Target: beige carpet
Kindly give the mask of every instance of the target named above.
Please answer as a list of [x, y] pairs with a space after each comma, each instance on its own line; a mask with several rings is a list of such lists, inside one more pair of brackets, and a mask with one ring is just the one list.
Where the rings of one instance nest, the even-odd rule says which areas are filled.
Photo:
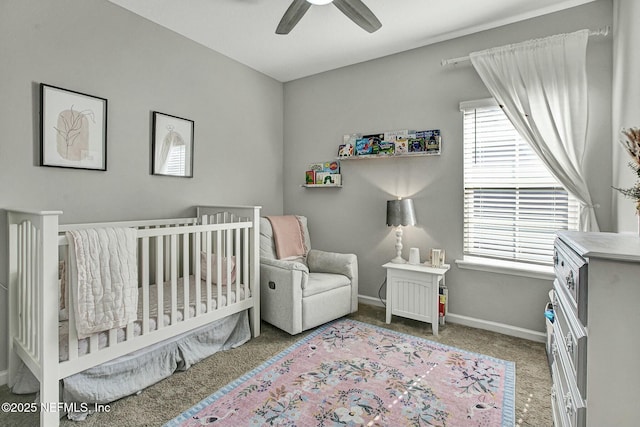
[[[60, 425], [77, 427], [108, 426], [159, 426], [170, 420], [246, 372], [251, 370], [292, 344], [306, 334], [291, 336], [263, 322], [261, 335], [239, 348], [213, 355], [184, 372], [180, 372], [142, 391], [139, 395], [122, 399], [110, 405], [110, 412], [90, 416], [80, 424], [64, 419]], [[349, 317], [357, 320], [418, 336], [470, 351], [516, 362], [516, 426], [541, 427], [552, 426], [550, 399], [551, 378], [543, 343], [538, 343], [490, 332], [452, 324], [441, 325], [439, 337], [433, 337], [428, 324], [394, 316], [390, 325], [386, 325], [384, 308], [360, 304], [359, 312]], [[14, 414], [0, 413], [0, 426], [38, 426], [37, 414]], [[17, 396], [10, 393], [6, 386], [1, 386], [0, 391], [0, 402], [31, 402], [34, 396]]]

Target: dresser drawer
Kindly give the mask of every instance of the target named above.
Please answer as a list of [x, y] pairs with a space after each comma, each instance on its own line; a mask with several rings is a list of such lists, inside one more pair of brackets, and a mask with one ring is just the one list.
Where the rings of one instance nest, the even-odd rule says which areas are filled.
[[581, 322], [585, 325], [587, 324], [587, 267], [588, 265], [585, 260], [576, 253], [558, 237], [555, 242], [554, 255], [554, 268], [556, 277], [561, 287], [565, 289], [570, 299], [570, 306], [574, 311]]
[[553, 282], [555, 287], [553, 306], [555, 315], [554, 330], [554, 343], [563, 350], [567, 356], [568, 362], [567, 370], [566, 374], [572, 377], [576, 384], [582, 398], [586, 400], [587, 384], [586, 380], [587, 372], [587, 333], [585, 328], [576, 317], [571, 309], [567, 309], [568, 305], [568, 296], [557, 280]]
[[554, 362], [552, 366], [553, 385], [552, 390], [552, 404], [556, 426], [571, 427], [585, 427], [586, 423], [586, 406], [585, 401], [581, 398], [573, 380], [568, 374], [567, 369], [568, 361], [566, 357], [566, 353], [554, 343], [553, 348]]

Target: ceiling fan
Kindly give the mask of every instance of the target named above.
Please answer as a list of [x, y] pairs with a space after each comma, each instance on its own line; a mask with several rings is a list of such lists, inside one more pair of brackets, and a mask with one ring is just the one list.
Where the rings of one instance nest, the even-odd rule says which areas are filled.
[[377, 31], [382, 25], [370, 9], [360, 0], [293, 0], [293, 1], [282, 18], [276, 30], [276, 34], [288, 34], [300, 20], [312, 5], [324, 5], [332, 3], [349, 18], [355, 23], [370, 33]]

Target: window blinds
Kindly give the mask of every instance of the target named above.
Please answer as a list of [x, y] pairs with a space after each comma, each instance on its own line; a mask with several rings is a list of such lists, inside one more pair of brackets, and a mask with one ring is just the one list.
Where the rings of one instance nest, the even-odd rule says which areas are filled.
[[171, 147], [169, 155], [167, 161], [167, 174], [171, 175], [184, 176], [186, 173], [186, 147], [183, 143], [183, 145], [175, 145]]
[[578, 208], [576, 202], [548, 171], [527, 143], [519, 135], [495, 101], [478, 101], [460, 104], [463, 114], [464, 134], [464, 254], [542, 264], [552, 264], [553, 242], [557, 230], [577, 229]]

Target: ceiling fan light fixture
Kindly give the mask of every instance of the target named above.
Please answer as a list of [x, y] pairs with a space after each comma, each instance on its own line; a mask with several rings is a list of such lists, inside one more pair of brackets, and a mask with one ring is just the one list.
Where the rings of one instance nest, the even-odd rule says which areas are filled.
[[377, 31], [382, 25], [378, 19], [370, 9], [364, 4], [362, 0], [294, 0], [286, 11], [276, 29], [276, 34], [288, 34], [296, 25], [312, 5], [326, 5], [331, 3], [336, 6], [339, 10], [351, 20], [363, 29], [370, 33]]

